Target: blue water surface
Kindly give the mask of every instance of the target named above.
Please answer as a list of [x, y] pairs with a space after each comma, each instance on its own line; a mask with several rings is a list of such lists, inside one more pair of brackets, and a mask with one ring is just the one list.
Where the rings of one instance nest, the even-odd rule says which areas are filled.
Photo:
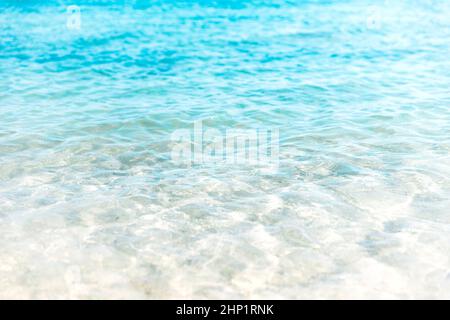
[[[2, 0], [0, 12], [0, 298], [450, 298], [450, 89], [450, 3], [446, 1], [268, 0], [107, 1], [93, 0], [26, 1]], [[179, 129], [192, 130], [195, 120], [222, 132], [232, 128], [259, 130], [279, 128], [279, 168], [266, 171], [249, 164], [205, 163], [188, 166], [172, 161], [173, 133]]]

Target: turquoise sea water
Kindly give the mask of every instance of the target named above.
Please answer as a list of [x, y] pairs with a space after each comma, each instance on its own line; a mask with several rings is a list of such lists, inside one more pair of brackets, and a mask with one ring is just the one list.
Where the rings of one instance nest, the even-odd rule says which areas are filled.
[[[96, 1], [92, 0], [24, 1], [2, 0], [0, 12], [0, 298], [450, 298], [450, 3], [446, 1], [318, 1], [205, 1]], [[171, 160], [172, 134], [177, 129], [192, 129], [195, 120], [223, 132], [230, 128], [257, 129], [279, 128], [279, 170], [263, 171], [251, 165], [204, 163], [187, 167]], [[79, 26], [67, 11], [67, 5], [77, 5], [80, 10]]]

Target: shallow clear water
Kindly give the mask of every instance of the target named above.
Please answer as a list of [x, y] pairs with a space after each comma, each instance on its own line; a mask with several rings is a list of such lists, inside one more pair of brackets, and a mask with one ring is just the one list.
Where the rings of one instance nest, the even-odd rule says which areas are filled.
[[[37, 5], [32, 1], [5, 1], [0, 5], [0, 298], [450, 298], [450, 42], [450, 3], [445, 1], [377, 1], [327, 1], [100, 1], [50, 1]], [[171, 160], [171, 133], [180, 128], [191, 129], [197, 119], [210, 128], [280, 128], [279, 170], [264, 171], [250, 165], [208, 163], [187, 167]], [[81, 28], [69, 28], [65, 4], [77, 4], [81, 9]]]

